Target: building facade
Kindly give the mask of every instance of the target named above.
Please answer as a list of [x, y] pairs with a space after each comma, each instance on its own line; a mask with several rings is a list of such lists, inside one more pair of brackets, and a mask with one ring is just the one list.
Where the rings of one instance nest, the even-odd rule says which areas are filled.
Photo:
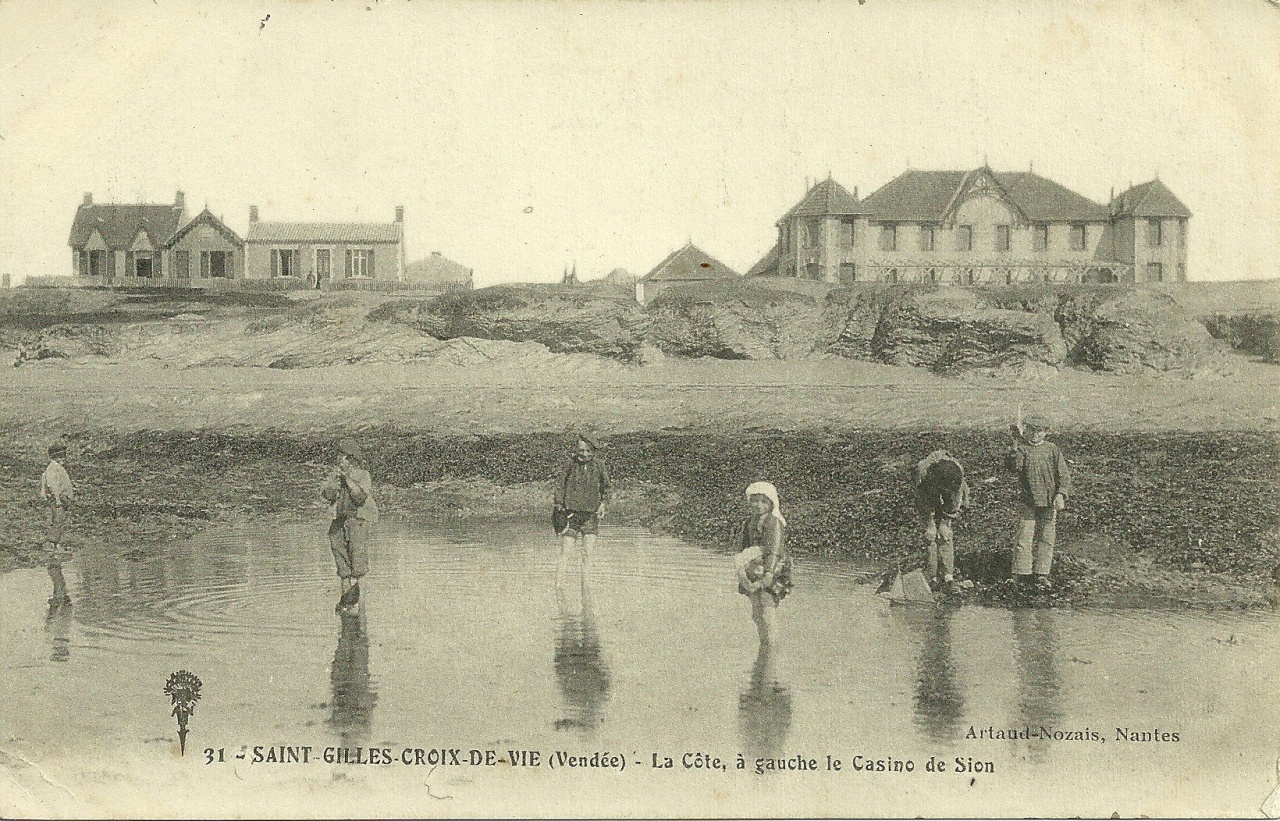
[[1158, 180], [1132, 187], [1105, 207], [1033, 172], [996, 172], [985, 166], [971, 171], [907, 171], [862, 200], [829, 177], [810, 188], [805, 197], [777, 221], [778, 237], [774, 246], [747, 275], [794, 277], [834, 283], [875, 282], [932, 282], [948, 284], [1011, 284], [1017, 282], [1101, 282], [1185, 281], [1188, 209]]
[[220, 282], [244, 279], [245, 242], [206, 208], [174, 234], [165, 244], [167, 263], [166, 283], [182, 287], [211, 287]]
[[247, 279], [276, 279], [300, 282], [319, 288], [340, 280], [355, 285], [387, 281], [404, 282], [405, 264], [403, 228], [404, 207], [396, 207], [394, 223], [288, 223], [259, 221], [257, 206], [251, 206], [248, 232], [245, 241], [245, 275]]

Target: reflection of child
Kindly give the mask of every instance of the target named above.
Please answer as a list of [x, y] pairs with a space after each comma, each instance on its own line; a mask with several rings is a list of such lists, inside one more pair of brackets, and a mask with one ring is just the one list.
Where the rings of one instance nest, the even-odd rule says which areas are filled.
[[1019, 437], [1015, 428], [1015, 443], [1006, 458], [1006, 466], [1017, 475], [1021, 508], [1011, 570], [1017, 582], [1027, 583], [1034, 571], [1036, 588], [1042, 590], [1051, 589], [1050, 575], [1056, 538], [1056, 514], [1064, 509], [1071, 492], [1071, 475], [1065, 458], [1057, 445], [1044, 439], [1050, 426], [1045, 416], [1033, 415], [1025, 420]]
[[752, 603], [752, 619], [756, 622], [761, 645], [769, 645], [775, 641], [776, 607], [791, 589], [791, 559], [785, 548], [786, 519], [781, 515], [776, 488], [769, 482], [756, 482], [747, 487], [745, 495], [751, 512], [743, 523], [740, 542], [742, 550], [734, 560], [740, 593], [748, 596]]

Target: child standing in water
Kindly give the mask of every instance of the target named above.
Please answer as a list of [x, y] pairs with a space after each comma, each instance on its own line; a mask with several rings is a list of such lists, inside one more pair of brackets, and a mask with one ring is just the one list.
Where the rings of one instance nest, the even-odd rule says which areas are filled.
[[67, 446], [59, 442], [48, 447], [49, 462], [41, 478], [39, 496], [47, 504], [47, 532], [48, 558], [47, 569], [54, 587], [52, 598], [48, 601], [51, 606], [71, 604], [62, 570], [62, 562], [69, 557], [64, 553], [62, 545], [69, 507], [74, 499], [74, 486], [63, 464], [67, 455]]
[[581, 546], [580, 558], [582, 581], [584, 587], [589, 573], [590, 557], [596, 542], [599, 520], [602, 516], [611, 490], [611, 479], [606, 465], [596, 456], [597, 442], [586, 435], [580, 435], [570, 461], [558, 478], [554, 492], [554, 517], [557, 522], [557, 529], [562, 538], [562, 548], [556, 574], [556, 588], [561, 589], [567, 569], [569, 556], [580, 540]]
[[754, 482], [746, 488], [745, 496], [750, 512], [742, 525], [740, 540], [742, 551], [735, 560], [740, 593], [748, 596], [752, 604], [752, 619], [756, 622], [761, 646], [772, 646], [776, 640], [776, 608], [791, 589], [791, 559], [785, 548], [786, 521], [781, 513], [776, 488], [770, 482]]
[[331, 503], [332, 520], [328, 533], [338, 575], [341, 581], [342, 596], [337, 607], [338, 612], [349, 614], [357, 613], [360, 594], [359, 581], [368, 570], [367, 529], [378, 521], [378, 509], [372, 495], [371, 475], [363, 466], [363, 453], [357, 444], [349, 439], [338, 442], [337, 464], [328, 474], [321, 488], [322, 497]]
[[1013, 427], [1014, 443], [1006, 458], [1006, 466], [1017, 475], [1021, 509], [1012, 562], [1012, 572], [1015, 581], [1024, 585], [1031, 582], [1033, 573], [1036, 590], [1047, 591], [1053, 587], [1050, 578], [1056, 538], [1056, 515], [1064, 509], [1071, 492], [1071, 474], [1065, 458], [1057, 445], [1044, 439], [1050, 426], [1046, 417], [1031, 414], [1020, 428]]

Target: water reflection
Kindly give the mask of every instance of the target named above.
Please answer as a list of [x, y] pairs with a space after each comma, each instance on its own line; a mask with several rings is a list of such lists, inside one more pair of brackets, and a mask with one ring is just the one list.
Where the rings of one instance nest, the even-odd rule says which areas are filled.
[[[1057, 613], [1051, 608], [1016, 608], [1012, 612], [1018, 685], [1019, 724], [1036, 729], [1042, 727], [1052, 728], [1061, 724], [1064, 716], [1062, 701], [1062, 685], [1056, 661], [1058, 639], [1057, 626]], [[1030, 748], [1032, 760], [1038, 760], [1044, 756], [1047, 748], [1043, 745], [1032, 744]]]
[[962, 685], [956, 670], [952, 644], [952, 623], [956, 608], [945, 606], [896, 608], [918, 639], [917, 666], [914, 700], [914, 722], [930, 739], [941, 742], [951, 742], [957, 740], [965, 708], [965, 702]]
[[581, 591], [581, 614], [572, 614], [563, 591], [558, 591], [559, 618], [555, 635], [554, 668], [567, 715], [555, 721], [556, 730], [575, 728], [585, 730], [589, 735], [603, 720], [603, 708], [608, 699], [611, 686], [611, 674], [603, 654], [588, 582], [584, 576]]
[[369, 642], [366, 630], [364, 605], [357, 612], [340, 614], [341, 628], [331, 667], [331, 713], [327, 723], [339, 733], [343, 746], [360, 746], [368, 739], [372, 712], [377, 702], [377, 695], [369, 670]]
[[739, 697], [739, 728], [744, 750], [749, 758], [777, 758], [782, 756], [792, 717], [792, 699], [789, 689], [778, 680], [775, 671], [776, 652], [765, 643], [760, 648], [752, 669], [749, 686]]

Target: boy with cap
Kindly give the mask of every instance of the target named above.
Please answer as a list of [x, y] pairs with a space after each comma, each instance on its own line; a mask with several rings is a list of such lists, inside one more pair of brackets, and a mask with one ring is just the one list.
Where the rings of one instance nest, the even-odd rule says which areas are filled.
[[561, 587], [567, 567], [568, 557], [580, 538], [582, 543], [581, 564], [583, 582], [588, 577], [590, 554], [595, 545], [599, 519], [602, 515], [611, 490], [611, 482], [607, 466], [594, 455], [599, 447], [594, 439], [582, 433], [578, 438], [576, 447], [569, 462], [558, 478], [554, 493], [554, 508], [557, 520], [565, 521], [560, 533], [563, 539], [561, 554], [556, 576], [557, 587]]
[[49, 546], [49, 552], [47, 568], [54, 585], [53, 597], [49, 601], [50, 605], [70, 604], [70, 598], [67, 592], [61, 564], [68, 556], [63, 554], [62, 545], [69, 507], [74, 499], [74, 486], [62, 462], [66, 460], [67, 446], [61, 442], [57, 442], [47, 448], [49, 462], [41, 478], [39, 497], [47, 506], [47, 529], [46, 540]]
[[363, 454], [358, 444], [345, 438], [339, 442], [337, 464], [328, 474], [321, 488], [322, 497], [331, 503], [332, 520], [328, 533], [338, 575], [341, 581], [342, 595], [336, 609], [341, 613], [357, 613], [360, 594], [359, 581], [368, 571], [368, 558], [366, 542], [368, 537], [367, 528], [378, 521], [378, 509], [372, 495], [372, 484], [370, 474], [363, 466]]
[[1014, 444], [1006, 457], [1006, 466], [1017, 475], [1021, 508], [1012, 564], [1014, 580], [1023, 584], [1030, 582], [1034, 572], [1034, 584], [1037, 590], [1051, 590], [1050, 576], [1056, 537], [1056, 515], [1064, 508], [1071, 491], [1071, 478], [1066, 459], [1057, 445], [1044, 439], [1050, 426], [1046, 417], [1036, 414], [1027, 417], [1021, 428], [1013, 427]]

